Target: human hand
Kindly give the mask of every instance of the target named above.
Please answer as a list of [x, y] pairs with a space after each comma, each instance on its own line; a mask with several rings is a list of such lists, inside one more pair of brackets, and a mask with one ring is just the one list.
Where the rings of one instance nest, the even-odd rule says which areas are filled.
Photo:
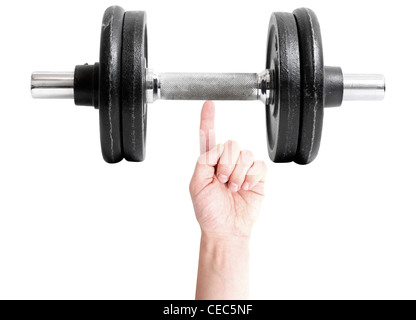
[[252, 227], [259, 213], [264, 196], [264, 180], [267, 169], [264, 161], [255, 161], [251, 151], [241, 151], [237, 143], [233, 141], [229, 141], [223, 145], [216, 145], [214, 125], [215, 119], [215, 107], [213, 102], [207, 100], [202, 109], [200, 131], [201, 155], [198, 160], [190, 185], [190, 191], [196, 216], [202, 230], [196, 295], [196, 299], [249, 299], [249, 240]]
[[215, 238], [224, 239], [249, 238], [252, 227], [259, 213], [264, 196], [264, 181], [267, 170], [266, 164], [262, 161], [255, 161], [252, 151], [241, 150], [237, 142], [229, 141], [224, 144], [216, 145], [214, 124], [215, 120], [215, 107], [213, 102], [207, 101], [202, 108], [200, 130], [201, 155], [198, 160], [190, 185], [190, 191], [196, 216], [203, 234]]

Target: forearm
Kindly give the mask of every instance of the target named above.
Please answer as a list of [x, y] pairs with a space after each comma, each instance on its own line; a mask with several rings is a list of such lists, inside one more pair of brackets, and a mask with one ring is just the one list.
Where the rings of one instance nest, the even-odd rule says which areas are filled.
[[210, 236], [202, 233], [201, 240], [199, 263], [197, 284], [196, 295], [196, 299], [209, 300], [217, 299], [222, 300], [243, 300], [249, 298], [249, 238], [238, 238], [226, 239]]

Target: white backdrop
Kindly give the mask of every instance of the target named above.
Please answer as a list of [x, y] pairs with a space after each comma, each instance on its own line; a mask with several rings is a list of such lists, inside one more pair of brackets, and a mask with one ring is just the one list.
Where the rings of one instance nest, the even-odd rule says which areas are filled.
[[[416, 108], [414, 96], [415, 19], [411, 1], [269, 1], [255, 2], [229, 1], [119, 1], [118, 4], [129, 10], [147, 10], [150, 67], [160, 71], [180, 71], [257, 72], [264, 69], [268, 21], [272, 11], [292, 11], [299, 6], [308, 6], [316, 12], [321, 24], [327, 65], [340, 65], [345, 72], [384, 73], [388, 84], [386, 99], [381, 103], [345, 103], [340, 109], [326, 110], [320, 155], [314, 163], [304, 167], [293, 164], [271, 164], [267, 154], [264, 106], [258, 102], [217, 102], [217, 137], [219, 142], [237, 139], [243, 148], [253, 150], [258, 159], [267, 159], [269, 168], [265, 205], [253, 234], [251, 260], [251, 297], [257, 299], [416, 298], [416, 241], [415, 166]], [[35, 70], [72, 70], [76, 64], [97, 62], [102, 14], [114, 1], [74, 1], [10, 1], [3, 5], [3, 14], [0, 20], [1, 47], [0, 106], [0, 298], [60, 298], [193, 299], [195, 287], [200, 234], [188, 192], [188, 184], [198, 155], [200, 102], [157, 102], [149, 107], [147, 160], [140, 164], [123, 162], [116, 165], [106, 164], [101, 157], [98, 126], [98, 112], [92, 108], [74, 106], [72, 101], [32, 100], [29, 88], [30, 73]]]

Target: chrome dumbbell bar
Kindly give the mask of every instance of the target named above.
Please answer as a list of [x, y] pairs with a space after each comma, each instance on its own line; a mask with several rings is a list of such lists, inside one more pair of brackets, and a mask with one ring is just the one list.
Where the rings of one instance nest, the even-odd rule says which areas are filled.
[[[164, 100], [260, 100], [267, 104], [273, 97], [274, 88], [271, 78], [271, 71], [267, 70], [261, 73], [157, 73], [150, 69], [146, 69], [146, 103], [152, 103], [159, 99]], [[74, 72], [33, 72], [31, 79], [31, 89], [32, 97], [38, 99], [74, 99]], [[383, 75], [371, 74], [344, 74], [343, 79], [343, 101], [380, 101], [384, 99], [385, 91], [385, 79]]]

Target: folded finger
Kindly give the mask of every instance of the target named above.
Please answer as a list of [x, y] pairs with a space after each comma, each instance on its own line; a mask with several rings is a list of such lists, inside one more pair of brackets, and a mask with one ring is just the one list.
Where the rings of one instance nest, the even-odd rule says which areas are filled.
[[240, 152], [239, 158], [235, 167], [230, 177], [229, 182], [229, 187], [232, 192], [236, 192], [241, 189], [242, 185], [244, 182], [248, 171], [252, 166], [254, 162], [254, 156], [252, 152], [244, 150]]
[[245, 180], [242, 186], [242, 190], [247, 190], [251, 189], [256, 186], [259, 182], [264, 182], [264, 180], [267, 174], [267, 166], [265, 162], [263, 161], [255, 161], [251, 167], [247, 172], [245, 178]]
[[216, 173], [218, 180], [222, 183], [227, 183], [237, 163], [240, 153], [240, 147], [236, 141], [227, 141], [224, 145], [224, 150], [219, 160]]

